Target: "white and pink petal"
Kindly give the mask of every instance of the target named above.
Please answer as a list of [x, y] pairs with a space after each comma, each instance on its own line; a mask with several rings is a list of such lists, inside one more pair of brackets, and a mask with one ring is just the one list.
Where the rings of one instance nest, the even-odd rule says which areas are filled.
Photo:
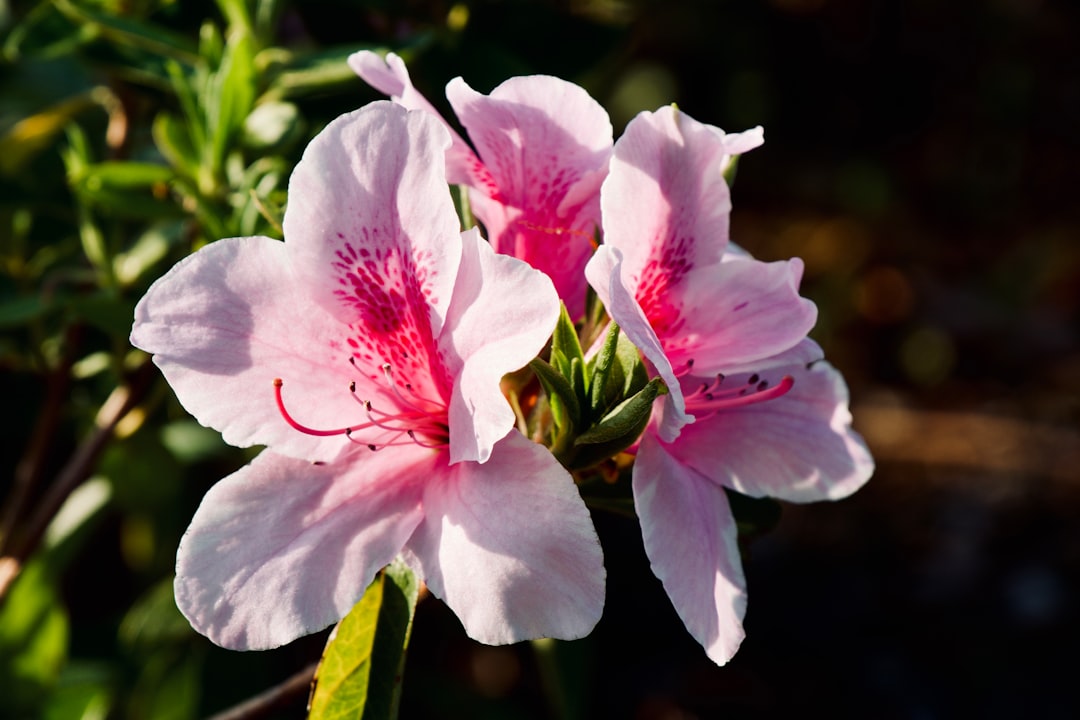
[[693, 416], [686, 413], [680, 382], [659, 338], [633, 295], [623, 270], [621, 250], [605, 244], [598, 249], [585, 268], [585, 275], [608, 313], [666, 384], [668, 391], [659, 402], [663, 409], [659, 426], [660, 435], [667, 441], [675, 440], [684, 425], [694, 421]]
[[547, 449], [513, 431], [493, 449], [487, 464], [460, 463], [425, 483], [423, 503], [425, 518], [409, 541], [406, 556], [434, 594], [444, 600], [457, 615], [470, 637], [486, 644], [503, 644], [544, 637], [575, 640], [588, 634], [603, 613], [605, 574], [601, 549], [588, 512], [569, 474], [560, 466]]
[[475, 229], [462, 234], [463, 253], [445, 326], [439, 341], [445, 366], [455, 379], [449, 409], [450, 463], [466, 460], [486, 462], [492, 448], [514, 426], [514, 414], [500, 388], [501, 376], [523, 367], [541, 351], [551, 334], [559, 315], [559, 302], [551, 281], [544, 275], [516, 258], [496, 254]]
[[195, 629], [223, 647], [241, 650], [270, 649], [324, 628], [346, 616], [377, 572], [398, 554], [422, 518], [420, 480], [434, 474], [443, 455], [415, 446], [384, 454], [356, 449], [327, 464], [316, 464], [264, 452], [250, 464], [214, 485], [204, 498], [178, 548], [175, 587], [176, 603]]
[[383, 57], [373, 51], [359, 51], [348, 58], [349, 67], [369, 85], [390, 97], [393, 101], [409, 110], [422, 111], [439, 120], [451, 137], [451, 144], [446, 153], [447, 181], [452, 184], [474, 185], [477, 179], [486, 177], [487, 172], [465, 140], [451, 127], [429, 101], [414, 87], [404, 62], [399, 56], [392, 52]]
[[764, 359], [788, 350], [800, 342], [816, 324], [817, 308], [813, 302], [798, 295], [804, 265], [800, 259], [767, 263], [748, 258], [735, 259], [696, 269], [689, 273], [681, 297], [665, 297], [663, 313], [649, 317], [673, 366], [682, 367], [692, 360], [693, 370], [705, 376], [734, 366]]
[[742, 622], [746, 607], [745, 579], [738, 547], [736, 524], [723, 488], [703, 477], [674, 458], [650, 431], [643, 436], [636, 458], [632, 482], [636, 510], [641, 522], [644, 544], [654, 573], [661, 581], [677, 613], [692, 636], [702, 645], [710, 659], [722, 666], [735, 654], [744, 636]]
[[202, 424], [220, 431], [225, 441], [235, 446], [272, 445], [278, 453], [312, 461], [335, 458], [345, 441], [343, 437], [318, 437], [297, 432], [284, 419], [276, 406], [273, 381], [280, 377], [289, 406], [304, 423], [317, 428], [339, 428], [363, 417], [347, 388], [356, 375], [348, 362], [350, 330], [311, 299], [309, 291], [295, 282], [289, 268], [285, 243], [263, 237], [221, 239], [184, 259], [153, 284], [136, 308], [131, 343], [150, 353], [183, 406]]
[[631, 121], [615, 145], [609, 173], [601, 192], [605, 242], [620, 249], [624, 255], [626, 274], [634, 293], [650, 317], [652, 304], [663, 302], [665, 295], [678, 300], [689, 272], [719, 262], [729, 241], [730, 192], [723, 173], [730, 161], [730, 151], [750, 148], [755, 132], [728, 137], [716, 128], [700, 123], [670, 106], [654, 112], [642, 112]]
[[574, 317], [584, 311], [585, 283], [580, 274], [592, 251], [592, 241], [600, 222], [599, 190], [606, 173], [612, 146], [612, 127], [604, 109], [579, 86], [549, 76], [532, 76], [508, 79], [488, 95], [477, 93], [458, 77], [447, 85], [447, 95], [490, 174], [490, 184], [472, 183], [473, 212], [484, 222], [490, 241], [498, 252], [513, 255], [548, 274]]
[[[775, 384], [787, 375], [795, 380], [790, 390], [780, 397], [699, 418], [668, 449], [680, 462], [717, 483], [754, 497], [767, 496], [798, 503], [844, 498], [857, 490], [870, 478], [875, 464], [862, 438], [852, 429], [847, 387], [840, 373], [823, 359], [817, 345], [808, 339], [791, 351], [760, 365], [751, 377]], [[736, 386], [746, 382], [747, 368], [726, 377], [724, 382]]]

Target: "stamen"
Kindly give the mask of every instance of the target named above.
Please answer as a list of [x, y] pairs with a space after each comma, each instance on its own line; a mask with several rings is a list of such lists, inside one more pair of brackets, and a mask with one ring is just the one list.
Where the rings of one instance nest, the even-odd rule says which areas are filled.
[[419, 404], [408, 399], [401, 393], [393, 377], [393, 369], [390, 363], [384, 363], [381, 367], [385, 378], [396, 398], [407, 407], [422, 413], [426, 415], [445, 407], [443, 403], [438, 402], [422, 396], [415, 392], [411, 383], [407, 382], [404, 383], [404, 388]]
[[346, 427], [330, 430], [319, 430], [308, 427], [298, 422], [289, 414], [284, 405], [282, 397], [282, 391], [283, 381], [279, 378], [274, 378], [273, 382], [276, 402], [279, 412], [287, 423], [292, 427], [302, 433], [314, 436], [326, 437], [343, 434], [348, 435], [357, 427]]
[[686, 396], [686, 409], [694, 414], [709, 413], [741, 407], [778, 398], [790, 391], [794, 384], [794, 378], [787, 374], [775, 386], [771, 386], [767, 380], [760, 380], [759, 375], [755, 374], [751, 376], [753, 382], [740, 388], [723, 391], [719, 389], [722, 376], [713, 384]]
[[680, 378], [690, 373], [692, 370], [694, 363], [693, 358], [689, 359], [682, 365], [677, 368], [673, 368], [673, 372], [676, 378]]

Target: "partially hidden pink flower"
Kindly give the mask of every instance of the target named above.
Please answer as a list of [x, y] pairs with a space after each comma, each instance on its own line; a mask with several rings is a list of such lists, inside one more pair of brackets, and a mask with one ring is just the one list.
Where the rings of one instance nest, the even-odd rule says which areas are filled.
[[602, 612], [604, 579], [601, 551], [589, 515], [570, 477], [546, 450], [514, 431], [514, 414], [500, 391], [501, 376], [524, 365], [542, 348], [558, 316], [558, 299], [548, 278], [517, 259], [495, 254], [474, 230], [461, 233], [443, 172], [448, 133], [432, 118], [382, 101], [335, 120], [308, 146], [290, 181], [284, 243], [260, 236], [217, 241], [185, 259], [152, 286], [137, 308], [131, 342], [150, 353], [187, 410], [233, 445], [267, 445], [252, 463], [219, 482], [207, 493], [179, 547], [175, 591], [178, 605], [196, 629], [220, 645], [240, 649], [271, 648], [330, 625], [349, 612], [377, 571], [400, 554], [458, 616], [471, 637], [493, 645], [544, 636], [576, 639], [590, 631]]
[[[583, 269], [593, 251], [593, 240], [600, 223], [599, 189], [605, 176], [612, 147], [612, 128], [605, 110], [579, 86], [551, 76], [526, 76], [509, 79], [486, 96], [473, 90], [459, 77], [449, 82], [446, 95], [475, 149], [449, 127], [453, 140], [446, 159], [449, 182], [467, 186], [474, 214], [482, 221], [495, 251], [517, 257], [548, 274], [574, 318], [583, 313], [586, 286]], [[368, 50], [350, 56], [349, 64], [362, 79], [407, 108], [439, 114], [413, 86], [403, 60], [392, 53], [384, 58]]]
[[637, 116], [615, 146], [610, 173], [602, 189], [604, 243], [586, 268], [587, 277], [612, 317], [643, 354], [653, 373], [662, 377], [671, 392], [656, 402], [655, 413], [639, 444], [633, 472], [633, 492], [650, 563], [687, 628], [715, 663], [726, 663], [742, 641], [746, 594], [736, 529], [724, 488], [755, 497], [768, 496], [796, 502], [841, 498], [855, 491], [869, 478], [874, 464], [861, 438], [851, 429], [847, 389], [840, 374], [823, 360], [821, 349], [805, 336], [816, 320], [816, 307], [797, 293], [803, 267], [799, 259], [764, 264], [729, 243], [730, 192], [723, 175], [733, 156], [761, 144], [761, 129], [729, 136], [670, 107]]

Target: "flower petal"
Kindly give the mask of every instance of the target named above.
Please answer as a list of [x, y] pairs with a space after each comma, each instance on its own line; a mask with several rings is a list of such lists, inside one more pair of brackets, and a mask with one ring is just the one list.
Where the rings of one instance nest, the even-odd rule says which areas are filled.
[[580, 274], [591, 253], [593, 236], [600, 223], [599, 189], [606, 173], [612, 146], [612, 128], [605, 110], [579, 86], [550, 76], [512, 77], [486, 96], [476, 92], [458, 77], [447, 85], [447, 96], [491, 175], [495, 187], [474, 184], [473, 210], [486, 226], [489, 238], [498, 252], [516, 256], [548, 274], [574, 317], [584, 311], [585, 282]]
[[474, 228], [462, 235], [463, 252], [453, 296], [440, 342], [449, 371], [455, 378], [449, 412], [451, 463], [466, 460], [486, 462], [495, 443], [503, 438], [514, 425], [514, 414], [500, 388], [501, 377], [524, 366], [542, 350], [554, 327], [559, 314], [558, 298], [550, 280], [543, 274], [517, 259], [495, 253]]
[[684, 425], [694, 421], [693, 417], [685, 412], [685, 404], [680, 383], [658, 337], [629, 289], [622, 267], [622, 258], [620, 250], [605, 244], [599, 247], [585, 269], [585, 275], [614, 322], [618, 323], [621, 330], [650, 363], [667, 385], [668, 393], [660, 400], [663, 410], [659, 424], [659, 432], [666, 441], [675, 440]]
[[768, 358], [795, 346], [813, 328], [817, 318], [817, 309], [813, 302], [798, 295], [803, 266], [801, 259], [768, 263], [740, 257], [697, 269], [687, 274], [681, 298], [668, 298], [661, 326], [650, 316], [670, 362], [678, 368], [692, 359], [694, 371], [706, 376], [725, 371], [732, 366]]
[[643, 112], [631, 121], [615, 146], [609, 174], [601, 191], [605, 242], [623, 251], [626, 273], [633, 291], [649, 317], [653, 318], [653, 304], [665, 301], [665, 292], [679, 292], [686, 275], [697, 267], [705, 267], [719, 262], [725, 251], [729, 236], [730, 192], [722, 173], [729, 163], [731, 151], [746, 148], [752, 132], [730, 137], [715, 128], [698, 122], [670, 106], [652, 113]]
[[512, 431], [494, 450], [487, 464], [461, 463], [450, 467], [450, 475], [425, 485], [423, 502], [426, 516], [407, 545], [430, 590], [453, 608], [471, 638], [490, 644], [502, 644], [543, 637], [574, 639], [588, 635], [602, 613], [605, 577], [601, 549], [588, 512], [570, 476], [543, 447]]
[[217, 483], [205, 496], [177, 551], [176, 602], [193, 627], [216, 643], [232, 649], [269, 649], [324, 628], [345, 616], [361, 596], [377, 571], [396, 556], [420, 520], [420, 479], [430, 477], [443, 455], [417, 447], [398, 447], [379, 453], [354, 451], [333, 464], [317, 465], [264, 452], [247, 466]]
[[348, 59], [349, 67], [366, 82], [376, 89], [391, 97], [393, 101], [410, 110], [423, 111], [438, 119], [451, 135], [451, 145], [446, 154], [447, 183], [475, 186], [477, 180], [488, 177], [487, 172], [465, 140], [448, 124], [426, 98], [415, 89], [403, 60], [394, 53], [388, 53], [385, 58], [374, 52], [365, 50], [352, 54]]
[[[863, 440], [851, 427], [847, 388], [840, 373], [822, 359], [821, 349], [809, 339], [791, 351], [760, 365], [755, 372], [774, 381], [788, 374], [796, 380], [791, 390], [781, 397], [704, 417], [685, 429], [669, 450], [682, 464], [717, 482], [754, 497], [769, 496], [797, 503], [846, 497], [861, 487], [873, 473], [874, 463]], [[737, 374], [724, 378], [737, 386], [743, 379]]]
[[334, 458], [346, 442], [343, 437], [315, 437], [297, 432], [281, 417], [275, 402], [273, 379], [283, 378], [286, 398], [294, 398], [296, 414], [314, 427], [333, 428], [358, 416], [359, 409], [347, 390], [355, 371], [348, 365], [347, 328], [313, 302], [306, 290], [297, 286], [289, 269], [285, 243], [262, 237], [225, 239], [206, 246], [179, 263], [153, 285], [137, 306], [130, 342], [151, 354], [183, 406], [204, 425], [220, 430], [225, 441], [240, 448], [258, 444], [274, 445], [276, 452], [308, 460]]
[[299, 282], [325, 307], [354, 329], [348, 339], [360, 368], [376, 383], [382, 380], [382, 365], [389, 362], [400, 385], [409, 382], [425, 397], [443, 395], [449, 384], [439, 375], [433, 339], [441, 330], [459, 261], [461, 245], [459, 223], [445, 180], [444, 157], [449, 138], [436, 119], [424, 113], [412, 113], [382, 100], [334, 120], [310, 143], [291, 178], [284, 227], [287, 247]]
[[636, 509], [641, 522], [645, 548], [654, 573], [661, 581], [679, 616], [692, 636], [703, 646], [708, 656], [718, 664], [724, 664], [734, 655], [744, 636], [742, 624], [746, 606], [745, 582], [738, 548], [736, 526], [723, 488], [707, 480], [672, 457], [648, 430], [641, 441], [633, 472], [633, 489]]

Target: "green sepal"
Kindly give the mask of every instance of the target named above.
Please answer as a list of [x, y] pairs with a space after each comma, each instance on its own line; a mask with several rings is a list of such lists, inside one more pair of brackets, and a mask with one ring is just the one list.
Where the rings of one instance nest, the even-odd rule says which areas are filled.
[[539, 357], [530, 362], [530, 367], [536, 375], [547, 394], [558, 433], [568, 431], [575, 427], [580, 426], [581, 420], [581, 411], [579, 402], [569, 380], [565, 377], [554, 367]]
[[318, 668], [309, 704], [309, 720], [328, 720], [340, 718], [396, 718], [398, 709], [403, 666], [419, 589], [419, 581], [409, 568], [398, 559], [376, 577], [352, 611], [340, 622], [331, 635]]
[[613, 322], [601, 349], [593, 361], [594, 365], [591, 375], [589, 400], [592, 417], [604, 417], [617, 404], [640, 391], [648, 381], [648, 375], [637, 349]]
[[623, 439], [627, 441], [625, 447], [629, 446], [643, 430], [649, 419], [653, 402], [659, 396], [667, 392], [666, 386], [659, 377], [650, 381], [637, 393], [621, 402], [595, 425], [575, 439], [575, 445], [591, 445]]
[[637, 394], [621, 403], [596, 425], [577, 438], [573, 447], [573, 452], [564, 464], [570, 470], [580, 470], [592, 467], [616, 455], [632, 445], [642, 433], [649, 422], [652, 400], [667, 390], [658, 377], [650, 382]]
[[608, 382], [615, 360], [620, 332], [620, 328], [615, 322], [611, 322], [603, 343], [598, 353], [591, 361], [592, 366], [589, 381], [589, 404], [593, 417], [604, 414], [610, 402], [607, 392]]
[[560, 303], [560, 314], [552, 338], [552, 362], [563, 375], [571, 380], [571, 384], [583, 388], [584, 378], [582, 373], [581, 386], [577, 385], [572, 374], [572, 363], [575, 358], [584, 365], [584, 354], [580, 344], [575, 325], [569, 315], [564, 303]]

